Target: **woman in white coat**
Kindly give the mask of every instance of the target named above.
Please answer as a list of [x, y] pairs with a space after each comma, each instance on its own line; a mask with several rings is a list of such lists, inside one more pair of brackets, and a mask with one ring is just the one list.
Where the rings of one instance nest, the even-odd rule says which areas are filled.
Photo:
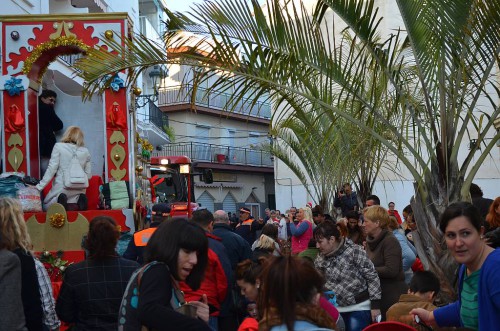
[[[79, 188], [68, 187], [65, 177], [65, 172], [74, 171], [75, 169], [72, 165], [72, 160], [75, 156], [88, 179], [91, 177], [91, 165], [90, 161], [91, 157], [89, 151], [84, 145], [84, 135], [80, 128], [76, 126], [70, 126], [64, 134], [60, 142], [55, 144], [51, 156], [48, 167], [42, 179], [36, 188], [41, 191], [51, 180], [55, 176], [51, 189], [44, 200], [44, 204], [45, 208], [56, 202], [60, 203], [66, 208], [68, 203], [77, 203], [79, 210], [85, 210], [87, 207], [87, 199], [85, 195], [86, 188], [81, 188], [82, 185], [75, 185]], [[76, 174], [68, 173], [71, 178]]]

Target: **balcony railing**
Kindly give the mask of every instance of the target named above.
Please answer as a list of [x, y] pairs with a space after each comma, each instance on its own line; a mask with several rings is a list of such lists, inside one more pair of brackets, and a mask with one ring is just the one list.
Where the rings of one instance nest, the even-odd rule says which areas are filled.
[[[203, 88], [198, 88], [196, 95], [195, 105], [222, 110], [234, 108], [233, 112], [260, 118], [270, 119], [271, 115], [271, 105], [266, 102], [257, 102], [252, 105], [252, 99], [244, 98], [239, 101], [234, 105], [234, 101], [231, 101], [231, 95], [228, 93], [221, 93], [211, 92], [207, 94], [207, 89]], [[185, 104], [191, 102], [191, 97], [192, 85], [180, 85], [161, 89], [160, 88], [158, 103], [159, 106], [166, 106], [180, 104]]]
[[[164, 131], [164, 128], [169, 126], [169, 122], [168, 115], [163, 112], [152, 102], [148, 102], [147, 106], [149, 111], [143, 112], [141, 111], [146, 109], [146, 107], [140, 108], [137, 113], [138, 117], [142, 119], [146, 122], [150, 122], [156, 126], [162, 131]], [[147, 97], [149, 96], [144, 96]]]
[[271, 154], [262, 150], [245, 148], [234, 147], [219, 145], [190, 142], [191, 143], [177, 143], [164, 145], [162, 151], [154, 151], [152, 156], [163, 156], [184, 155], [189, 157], [192, 161], [218, 163], [236, 165], [242, 165], [266, 167], [273, 167], [273, 158]]

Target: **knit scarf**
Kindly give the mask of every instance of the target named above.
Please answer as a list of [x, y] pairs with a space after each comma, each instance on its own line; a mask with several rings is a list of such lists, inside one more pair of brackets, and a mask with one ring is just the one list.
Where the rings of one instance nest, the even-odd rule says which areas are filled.
[[[295, 308], [295, 320], [307, 321], [314, 324], [319, 327], [333, 329], [335, 329], [336, 325], [331, 316], [323, 309], [319, 306], [311, 304], [298, 304]], [[259, 331], [269, 331], [272, 327], [284, 324], [284, 320], [283, 322], [278, 315], [276, 308], [272, 307], [264, 312], [263, 319], [259, 321]]]

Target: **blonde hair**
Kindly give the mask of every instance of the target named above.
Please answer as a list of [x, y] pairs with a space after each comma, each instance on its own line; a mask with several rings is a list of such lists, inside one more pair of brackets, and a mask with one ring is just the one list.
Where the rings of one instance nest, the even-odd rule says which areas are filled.
[[257, 248], [266, 249], [264, 250], [273, 251], [275, 248], [275, 241], [270, 237], [266, 235], [262, 234], [259, 239], [258, 243], [257, 244]]
[[313, 217], [311, 208], [310, 208], [307, 206], [303, 207], [298, 209], [301, 210], [303, 210], [304, 214], [304, 220], [308, 221], [309, 223], [313, 224]]
[[366, 207], [363, 211], [363, 215], [368, 218], [375, 222], [375, 221], [379, 221], [379, 225], [381, 229], [387, 229], [389, 224], [389, 215], [387, 210], [379, 205], [373, 205], [375, 206]]
[[80, 147], [84, 146], [84, 135], [82, 131], [79, 127], [75, 126], [70, 126], [65, 132], [62, 138], [61, 137], [61, 142], [66, 143], [71, 143], [75, 144]]
[[18, 200], [6, 197], [2, 197], [0, 200], [0, 231], [2, 235], [2, 240], [6, 249], [11, 250], [19, 248], [23, 249], [25, 252], [29, 252], [32, 248], [32, 243], [28, 232], [21, 205]]

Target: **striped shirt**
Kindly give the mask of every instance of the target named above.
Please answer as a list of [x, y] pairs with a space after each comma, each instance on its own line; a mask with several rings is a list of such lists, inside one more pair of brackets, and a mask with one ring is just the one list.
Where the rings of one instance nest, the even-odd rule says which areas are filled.
[[463, 284], [461, 295], [461, 300], [460, 315], [464, 326], [471, 329], [478, 330], [478, 284], [481, 270], [477, 270], [469, 275], [465, 274]]

